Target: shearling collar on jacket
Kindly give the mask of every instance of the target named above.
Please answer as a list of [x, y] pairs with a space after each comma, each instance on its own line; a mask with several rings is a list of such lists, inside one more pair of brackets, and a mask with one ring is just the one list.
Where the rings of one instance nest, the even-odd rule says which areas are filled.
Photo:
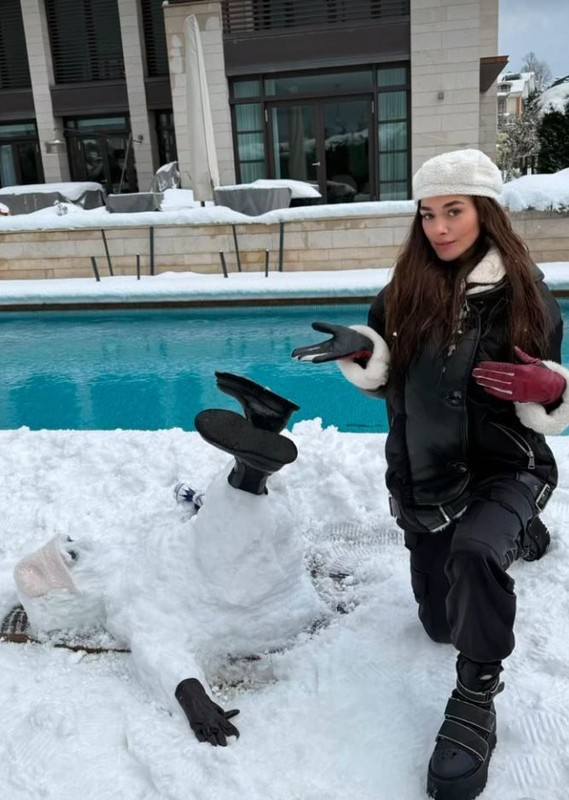
[[466, 295], [470, 296], [476, 294], [492, 289], [505, 278], [506, 273], [501, 256], [498, 250], [495, 246], [491, 246], [486, 254], [476, 265], [466, 277]]

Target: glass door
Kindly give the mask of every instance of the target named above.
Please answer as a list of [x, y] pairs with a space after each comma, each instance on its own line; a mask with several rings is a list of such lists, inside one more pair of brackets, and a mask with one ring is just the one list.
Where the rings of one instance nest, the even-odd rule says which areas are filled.
[[373, 195], [371, 180], [369, 133], [372, 127], [372, 98], [318, 100], [300, 104], [271, 104], [270, 113], [273, 160], [271, 171], [274, 178], [288, 178], [310, 182], [320, 190], [323, 203], [338, 203], [370, 200]]
[[132, 145], [128, 140], [128, 135], [80, 134], [74, 132], [69, 135], [70, 145], [69, 149], [72, 179], [78, 181], [94, 181], [102, 184], [107, 194], [120, 192], [125, 193], [137, 191], [137, 182], [134, 164]]
[[372, 199], [370, 159], [369, 132], [372, 128], [372, 116], [371, 99], [364, 99], [322, 101], [321, 110], [325, 159], [326, 203], [347, 202], [363, 202]]
[[318, 187], [319, 182], [319, 169], [321, 162], [318, 156], [316, 136], [316, 108], [314, 104], [305, 104], [301, 105], [285, 105], [273, 106], [271, 110], [271, 120], [273, 151], [273, 163], [274, 179], [286, 178], [309, 182]]

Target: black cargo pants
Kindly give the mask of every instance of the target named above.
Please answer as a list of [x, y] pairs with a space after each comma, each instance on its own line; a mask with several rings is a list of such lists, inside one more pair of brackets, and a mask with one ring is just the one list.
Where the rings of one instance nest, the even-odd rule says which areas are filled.
[[445, 530], [437, 533], [405, 533], [405, 545], [410, 551], [411, 579], [413, 592], [419, 607], [419, 617], [428, 635], [436, 642], [452, 642], [456, 649], [472, 660], [485, 663], [499, 661], [511, 654], [515, 643], [513, 630], [516, 608], [513, 580], [506, 571], [518, 555], [522, 534], [529, 522], [538, 512], [530, 489], [513, 476], [487, 479], [478, 484], [466, 511]]

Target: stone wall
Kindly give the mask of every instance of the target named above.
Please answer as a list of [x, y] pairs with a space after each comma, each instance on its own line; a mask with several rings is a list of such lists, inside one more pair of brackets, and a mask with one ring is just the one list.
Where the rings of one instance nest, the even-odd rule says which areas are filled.
[[[285, 271], [326, 270], [390, 267], [407, 232], [412, 214], [380, 216], [375, 215], [309, 219], [284, 224], [283, 267]], [[91, 256], [95, 256], [101, 276], [109, 274], [101, 230], [72, 229], [26, 232], [0, 233], [0, 279], [64, 278], [92, 276]], [[228, 271], [237, 271], [237, 263], [232, 226], [223, 224], [204, 225], [155, 225], [154, 231], [155, 272], [182, 271], [217, 274], [221, 271], [219, 251], [224, 250]], [[523, 236], [536, 262], [569, 261], [569, 214], [528, 211], [512, 215], [513, 227]], [[141, 273], [148, 274], [150, 270], [150, 229], [146, 227], [107, 228], [106, 236], [115, 275], [136, 273], [136, 254], [141, 255]], [[270, 250], [270, 270], [278, 269], [280, 225], [251, 223], [235, 226], [243, 271], [263, 271], [266, 250]]]
[[[428, 158], [449, 150], [467, 147], [479, 147], [495, 158], [496, 112], [496, 87], [495, 83], [484, 95], [480, 91], [480, 57], [495, 56], [497, 51], [498, 0], [413, 0], [411, 17], [412, 155], [412, 170], [413, 174]], [[494, 120], [493, 135], [488, 123], [489, 115]]]

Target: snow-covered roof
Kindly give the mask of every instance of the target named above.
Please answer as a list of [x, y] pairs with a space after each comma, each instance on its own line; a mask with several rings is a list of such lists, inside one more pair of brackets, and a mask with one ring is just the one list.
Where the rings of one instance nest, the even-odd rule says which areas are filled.
[[530, 92], [535, 88], [535, 77], [533, 72], [527, 72], [523, 73], [507, 73], [501, 76], [498, 80], [498, 94], [507, 96], [516, 95], [527, 97]]

